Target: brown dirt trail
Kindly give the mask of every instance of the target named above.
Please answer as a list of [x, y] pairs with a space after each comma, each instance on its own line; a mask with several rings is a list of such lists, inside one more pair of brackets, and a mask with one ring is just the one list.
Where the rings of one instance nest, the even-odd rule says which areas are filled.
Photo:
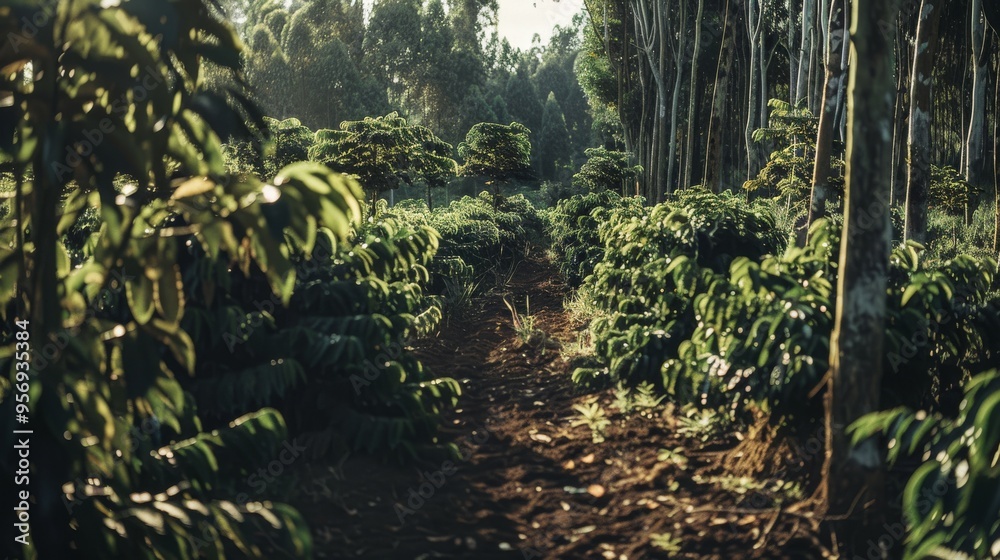
[[[318, 558], [427, 559], [601, 559], [634, 560], [648, 558], [727, 559], [758, 558], [823, 558], [825, 553], [816, 520], [806, 511], [796, 512], [786, 482], [773, 479], [750, 480], [725, 470], [740, 447], [732, 436], [701, 442], [678, 434], [679, 413], [669, 406], [627, 418], [612, 405], [613, 390], [586, 395], [572, 384], [570, 363], [560, 355], [558, 340], [571, 345], [584, 325], [574, 324], [562, 307], [568, 290], [551, 264], [534, 257], [520, 264], [504, 292], [486, 296], [480, 307], [418, 345], [417, 354], [434, 372], [461, 380], [463, 393], [458, 407], [445, 421], [441, 439], [458, 444], [467, 460], [402, 467], [386, 465], [369, 458], [352, 457], [341, 465], [309, 465], [302, 474], [304, 489], [292, 500], [312, 526]], [[571, 424], [581, 416], [572, 405], [584, 402], [599, 402], [611, 421], [604, 442], [595, 444], [589, 427]], [[524, 344], [513, 327], [513, 317], [504, 299], [522, 314], [529, 302], [535, 326], [546, 335]], [[795, 495], [808, 495], [812, 487], [795, 488]], [[662, 448], [676, 452], [664, 459]]]

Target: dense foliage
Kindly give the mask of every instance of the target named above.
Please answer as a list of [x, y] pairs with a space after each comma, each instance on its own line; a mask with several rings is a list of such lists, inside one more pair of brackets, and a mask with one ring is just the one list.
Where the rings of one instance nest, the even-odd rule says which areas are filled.
[[603, 190], [612, 190], [626, 196], [634, 192], [632, 185], [642, 168], [629, 163], [630, 157], [628, 153], [600, 148], [588, 148], [585, 153], [587, 160], [573, 177], [573, 185], [594, 193]]
[[549, 232], [555, 249], [559, 255], [560, 270], [572, 288], [577, 288], [603, 258], [605, 249], [598, 233], [599, 225], [607, 221], [612, 214], [621, 217], [639, 216], [643, 214], [642, 200], [637, 198], [623, 198], [610, 189], [585, 195], [577, 195], [559, 202], [550, 214]]
[[324, 164], [335, 170], [355, 176], [371, 194], [372, 201], [383, 192], [397, 188], [402, 184], [412, 184], [418, 181], [424, 182], [429, 190], [431, 186], [440, 186], [456, 173], [456, 163], [451, 158], [452, 146], [438, 138], [426, 127], [408, 124], [406, 120], [394, 112], [385, 116], [341, 123], [338, 130], [320, 130], [316, 132], [316, 142], [308, 151], [309, 158]]
[[495, 197], [500, 197], [500, 186], [513, 180], [527, 180], [532, 178], [531, 159], [532, 148], [529, 129], [520, 123], [515, 122], [508, 125], [485, 123], [477, 124], [468, 131], [465, 141], [458, 145], [458, 153], [465, 160], [460, 170], [461, 175], [471, 177], [483, 177], [487, 179], [487, 184], [492, 185]]
[[873, 414], [853, 425], [856, 440], [882, 432], [888, 439], [888, 458], [891, 464], [913, 458], [920, 464], [909, 480], [902, 497], [904, 517], [909, 527], [904, 560], [913, 560], [931, 557], [985, 559], [1000, 556], [1000, 521], [997, 516], [1000, 494], [996, 454], [1000, 444], [1000, 376], [993, 370], [977, 376], [968, 382], [957, 416], [953, 418], [940, 414], [901, 408]]
[[[270, 185], [251, 175], [230, 175], [225, 168], [221, 138], [258, 139], [266, 124], [238, 86], [224, 95], [199, 88], [202, 56], [234, 71], [238, 58], [238, 38], [202, 1], [190, 0], [181, 5], [132, 2], [106, 7], [90, 1], [59, 3], [45, 14], [52, 22], [30, 37], [21, 34], [22, 22], [37, 16], [38, 5], [28, 2], [7, 3], [0, 19], [4, 36], [18, 36], [22, 48], [2, 50], [3, 85], [11, 100], [4, 104], [2, 147], [5, 163], [16, 177], [16, 196], [2, 225], [0, 302], [4, 319], [1, 357], [4, 437], [12, 437], [16, 394], [29, 397], [32, 460], [32, 542], [14, 553], [47, 558], [87, 557], [264, 557], [281, 550], [296, 556], [310, 555], [311, 538], [298, 512], [255, 496], [238, 499], [232, 486], [272, 459], [288, 441], [284, 419], [272, 408], [249, 412], [208, 432], [179, 379], [197, 370], [195, 343], [183, 326], [192, 280], [184, 252], [196, 246], [208, 268], [256, 271], [276, 302], [288, 302], [295, 279], [292, 245], [305, 256], [314, 252], [316, 227], [328, 227], [332, 243], [342, 244], [359, 216], [357, 185], [320, 167], [305, 165], [286, 167]], [[61, 239], [82, 218], [101, 229], [86, 246], [74, 248], [83, 261], [73, 267]], [[11, 479], [16, 465], [4, 459], [3, 469]], [[30, 363], [24, 358], [30, 338]]]
[[[398, 220], [379, 217], [352, 231], [351, 243], [335, 245], [329, 232], [321, 230], [312, 257], [297, 262], [297, 282], [287, 308], [268, 295], [265, 285], [240, 277], [224, 278], [225, 286], [204, 291], [197, 282], [190, 297], [199, 306], [186, 316], [185, 327], [194, 339], [201, 360], [190, 389], [205, 414], [217, 419], [256, 406], [268, 405], [280, 409], [312, 456], [363, 451], [413, 456], [434, 443], [440, 411], [453, 405], [460, 391], [454, 380], [433, 377], [409, 351], [409, 342], [432, 331], [442, 319], [439, 305], [425, 293], [429, 280], [428, 268], [437, 246], [437, 233], [427, 227], [411, 227]], [[212, 283], [218, 271], [203, 269], [207, 275], [199, 280]]]
[[[605, 369], [579, 369], [574, 377], [586, 383], [654, 383], [680, 401], [715, 406], [729, 404], [736, 413], [754, 402], [787, 415], [817, 410], [808, 399], [827, 370], [835, 299], [836, 270], [835, 257], [839, 229], [821, 221], [813, 227], [807, 246], [782, 249], [785, 240], [774, 228], [772, 218], [728, 195], [719, 196], [692, 190], [650, 210], [625, 207], [610, 197], [576, 197], [559, 205], [553, 218], [555, 237], [562, 241], [563, 269], [571, 280], [588, 268], [580, 263], [597, 261], [582, 290], [601, 313], [592, 323], [597, 352], [607, 365]], [[886, 357], [886, 403], [954, 407], [962, 379], [1000, 360], [995, 332], [1000, 323], [1000, 300], [996, 293], [994, 261], [963, 257], [930, 267], [920, 261], [919, 247], [911, 244], [896, 249], [888, 298], [890, 311]], [[598, 236], [600, 250], [593, 250], [593, 235]]]

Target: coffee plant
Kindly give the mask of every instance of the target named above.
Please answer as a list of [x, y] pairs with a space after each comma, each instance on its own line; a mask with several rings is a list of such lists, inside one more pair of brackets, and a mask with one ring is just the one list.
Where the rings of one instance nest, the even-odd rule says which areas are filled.
[[642, 199], [621, 197], [613, 191], [605, 190], [600, 192], [583, 195], [577, 195], [558, 203], [551, 215], [548, 226], [553, 248], [559, 255], [560, 270], [571, 287], [579, 287], [583, 281], [593, 270], [595, 265], [603, 258], [604, 249], [598, 234], [598, 226], [607, 220], [611, 213], [640, 215], [642, 211]]
[[[593, 304], [602, 311], [592, 322], [597, 351], [607, 368], [580, 368], [573, 374], [577, 381], [590, 384], [650, 382], [682, 403], [698, 402], [706, 406], [728, 405], [735, 414], [751, 403], [776, 411], [775, 419], [798, 414], [813, 414], [822, 407], [809, 399], [828, 368], [829, 344], [835, 306], [836, 259], [840, 228], [824, 220], [813, 225], [806, 246], [781, 249], [783, 236], [772, 228], [771, 222], [731, 196], [689, 191], [672, 201], [635, 214], [629, 209], [611, 211], [597, 230], [604, 253], [583, 285]], [[996, 365], [1000, 340], [995, 339], [1000, 313], [995, 281], [996, 264], [992, 260], [961, 257], [930, 266], [919, 259], [923, 248], [913, 243], [899, 246], [893, 254], [888, 303], [885, 397], [886, 404], [953, 406], [962, 381], [973, 372]], [[573, 200], [559, 208], [552, 219], [556, 232], [571, 231]], [[598, 209], [590, 217], [603, 216]]]
[[[768, 218], [753, 215], [735, 195], [716, 196], [703, 190], [684, 191], [674, 200], [643, 211], [638, 217], [630, 212], [612, 214], [597, 228], [605, 254], [585, 282], [597, 306], [607, 311], [607, 316], [599, 317], [592, 325], [598, 354], [607, 360], [611, 381], [623, 380], [630, 384], [648, 381], [663, 388], [664, 384], [660, 371], [665, 356], [676, 354], [680, 342], [689, 336], [696, 322], [691, 304], [694, 295], [700, 292], [715, 269], [721, 273], [735, 257], [749, 255], [756, 257], [775, 251], [782, 243]], [[595, 371], [579, 370], [573, 375], [579, 380], [602, 375]]]
[[330, 231], [321, 229], [311, 259], [298, 259], [296, 285], [287, 309], [272, 299], [263, 284], [235, 276], [225, 290], [214, 289], [211, 298], [200, 297], [202, 278], [193, 281], [192, 301], [200, 305], [185, 323], [203, 357], [191, 389], [201, 407], [214, 415], [237, 413], [263, 404], [279, 408], [314, 456], [349, 451], [415, 456], [420, 446], [432, 446], [440, 412], [454, 403], [460, 389], [452, 379], [433, 377], [407, 348], [410, 342], [433, 331], [441, 320], [440, 306], [424, 292], [430, 279], [428, 267], [437, 247], [437, 234], [427, 226], [413, 228], [394, 218], [376, 218], [352, 231], [351, 243], [337, 245]]
[[880, 433], [888, 439], [888, 459], [891, 465], [910, 458], [919, 460], [919, 465], [909, 478], [902, 496], [903, 515], [908, 527], [904, 560], [913, 560], [930, 557], [986, 559], [1000, 556], [1000, 522], [996, 513], [1000, 507], [1000, 473], [996, 462], [1000, 441], [1000, 374], [992, 370], [972, 378], [967, 385], [956, 417], [902, 408], [867, 415], [851, 427], [856, 442]]
[[[319, 166], [288, 166], [267, 183], [251, 175], [230, 174], [225, 167], [221, 140], [231, 138], [263, 144], [264, 120], [239, 86], [239, 40], [203, 1], [106, 3], [86, 0], [45, 5], [14, 0], [0, 9], [0, 32], [19, 41], [19, 48], [2, 50], [4, 104], [0, 142], [5, 168], [16, 176], [15, 196], [0, 227], [0, 301], [4, 322], [0, 334], [0, 363], [4, 437], [11, 441], [15, 392], [30, 395], [32, 415], [31, 544], [11, 553], [46, 558], [309, 557], [312, 539], [297, 511], [255, 496], [237, 500], [233, 485], [275, 457], [288, 439], [282, 415], [267, 407], [206, 427], [181, 381], [199, 368], [195, 343], [183, 326], [193, 287], [188, 249], [199, 251], [202, 269], [257, 274], [276, 302], [288, 303], [296, 277], [292, 247], [307, 256], [314, 252], [317, 227], [326, 227], [339, 248], [360, 216], [357, 185]], [[235, 88], [220, 94], [199, 87], [203, 59], [233, 72]], [[43, 8], [50, 23], [29, 36], [22, 32], [23, 22], [36, 19]], [[33, 352], [27, 372], [24, 368], [24, 335], [30, 335]], [[10, 477], [16, 467], [5, 455], [1, 468]], [[69, 251], [74, 236], [85, 243]]]

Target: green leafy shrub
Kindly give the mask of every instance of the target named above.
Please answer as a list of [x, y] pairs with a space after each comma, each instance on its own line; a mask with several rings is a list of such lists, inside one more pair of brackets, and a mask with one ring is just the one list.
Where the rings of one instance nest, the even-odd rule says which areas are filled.
[[258, 149], [254, 141], [232, 142], [223, 147], [227, 166], [232, 173], [251, 173], [264, 178], [273, 178], [285, 167], [294, 163], [308, 160], [308, 153], [314, 142], [314, 133], [297, 119], [293, 118], [280, 120], [264, 117], [266, 139], [263, 150]]
[[956, 215], [964, 213], [975, 188], [966, 181], [960, 172], [949, 166], [941, 167], [931, 164], [931, 175], [929, 207], [939, 209], [949, 214]]
[[[815, 141], [817, 137], [819, 119], [811, 114], [807, 108], [793, 105], [780, 99], [770, 99], [767, 105], [771, 108], [769, 126], [754, 131], [753, 140], [758, 143], [770, 142], [775, 144], [775, 149], [770, 155], [768, 161], [758, 175], [744, 184], [744, 189], [754, 192], [762, 191], [772, 196], [779, 195], [787, 198], [800, 207], [808, 202], [815, 164]], [[845, 164], [841, 158], [833, 157], [831, 164], [830, 186], [842, 194], [844, 185], [842, 173]]]
[[437, 208], [423, 219], [441, 235], [439, 254], [442, 258], [459, 258], [464, 263], [472, 267], [477, 278], [481, 278], [493, 271], [510, 267], [524, 257], [526, 248], [541, 237], [544, 228], [541, 216], [525, 197], [517, 195], [502, 199], [495, 209], [493, 196], [483, 191], [477, 198], [466, 197], [452, 202], [449, 206]]
[[[353, 443], [422, 437], [433, 421], [433, 407], [454, 395], [455, 387], [420, 373], [419, 365], [404, 356], [371, 383], [379, 388], [349, 399], [334, 391], [295, 396], [293, 391], [329, 379], [373, 352], [377, 361], [390, 335], [404, 339], [440, 319], [419, 291], [436, 239], [431, 231], [388, 223], [360, 224], [360, 185], [319, 165], [298, 163], [285, 167], [267, 181], [227, 168], [222, 141], [261, 146], [268, 125], [247, 97], [239, 74], [240, 42], [209, 2], [188, 0], [175, 3], [75, 1], [52, 4], [50, 25], [27, 38], [22, 24], [39, 15], [37, 3], [14, 0], [0, 12], [0, 33], [22, 40], [21, 48], [0, 52], [9, 102], [0, 107], [0, 158], [16, 177], [17, 201], [0, 222], [0, 405], [6, 437], [13, 435], [15, 393], [30, 396], [32, 438], [31, 543], [15, 553], [25, 558], [233, 558], [310, 557], [313, 542], [300, 514], [259, 494], [239, 497], [240, 486], [292, 443], [285, 419], [267, 404], [303, 403], [300, 412], [338, 421]], [[273, 339], [240, 350], [259, 361], [232, 373], [224, 369], [245, 356], [213, 354], [206, 345], [220, 342], [247, 325]], [[203, 59], [232, 75], [232, 91], [216, 92], [202, 89]], [[322, 259], [326, 275], [311, 279], [307, 263]], [[23, 343], [29, 334], [34, 349], [26, 372]], [[0, 468], [12, 480], [15, 466], [4, 460]], [[301, 428], [304, 419], [289, 413], [292, 425]]]
[[928, 235], [927, 258], [936, 262], [943, 262], [963, 254], [974, 256], [979, 258], [996, 257], [996, 252], [992, 251], [995, 225], [995, 205], [991, 200], [982, 204], [972, 212], [970, 223], [966, 225], [963, 213], [951, 213], [938, 208], [928, 209]]
[[329, 232], [321, 231], [312, 257], [298, 262], [298, 280], [287, 309], [277, 306], [259, 283], [231, 284], [229, 290], [216, 290], [210, 302], [193, 292], [190, 297], [205, 306], [191, 315], [187, 325], [205, 358], [191, 389], [202, 409], [225, 415], [262, 404], [282, 409], [294, 433], [301, 436], [315, 456], [349, 450], [416, 456], [420, 447], [432, 446], [441, 410], [454, 404], [460, 390], [452, 379], [434, 377], [407, 349], [409, 342], [431, 332], [441, 320], [441, 309], [425, 292], [430, 276], [427, 268], [437, 248], [437, 234], [427, 226], [410, 227], [394, 217], [377, 218], [354, 232], [354, 243], [338, 247]]
[[[681, 192], [676, 199], [647, 210], [639, 217], [630, 213], [612, 213], [598, 231], [605, 252], [587, 283], [596, 305], [609, 313], [593, 322], [597, 353], [607, 361], [612, 380], [623, 380], [632, 385], [645, 381], [664, 387], [661, 369], [666, 356], [676, 355], [679, 343], [689, 336], [696, 324], [692, 303], [694, 296], [702, 291], [712, 276], [724, 270], [733, 259], [742, 256], [760, 257], [779, 248], [783, 242], [769, 218], [755, 215], [734, 195], [716, 195], [698, 189]], [[577, 377], [588, 374], [578, 371]]]
[[642, 169], [640, 166], [629, 165], [630, 155], [624, 152], [610, 150], [601, 147], [586, 149], [585, 154], [588, 159], [581, 167], [579, 172], [573, 176], [573, 183], [577, 188], [591, 192], [597, 192], [609, 190], [625, 195], [629, 192], [633, 182]]
[[997, 454], [1000, 443], [1000, 375], [994, 370], [974, 377], [967, 385], [957, 416], [953, 419], [940, 414], [901, 408], [867, 415], [851, 427], [855, 443], [878, 434], [888, 438], [888, 459], [891, 465], [908, 458], [918, 459], [920, 465], [908, 480], [902, 498], [903, 512], [908, 531], [903, 560], [916, 560], [933, 555], [941, 558], [958, 556], [977, 559], [996, 558], [1000, 553], [1000, 523], [997, 513], [1000, 502], [1000, 472], [997, 465]]
[[[779, 412], [774, 418], [818, 411], [808, 399], [828, 369], [829, 339], [833, 324], [839, 227], [824, 220], [813, 225], [806, 247], [790, 247], [780, 254], [781, 234], [771, 229], [771, 218], [757, 215], [739, 201], [695, 191], [636, 215], [614, 211], [598, 229], [605, 252], [581, 290], [601, 312], [592, 323], [597, 353], [608, 368], [582, 368], [573, 373], [576, 380], [589, 385], [650, 382], [683, 402], [697, 402], [710, 407], [728, 405], [736, 414], [752, 402]], [[952, 406], [960, 383], [974, 371], [996, 366], [1000, 355], [1000, 301], [995, 287], [995, 261], [964, 256], [940, 264], [920, 260], [921, 247], [911, 243], [898, 247], [892, 254], [888, 300], [884, 401], [889, 404]]]
[[548, 228], [553, 248], [560, 257], [560, 270], [571, 287], [579, 287], [585, 277], [593, 271], [595, 265], [604, 257], [604, 247], [598, 235], [598, 228], [612, 213], [638, 215], [642, 214], [642, 200], [637, 198], [624, 198], [612, 191], [606, 190], [601, 192], [574, 196], [569, 199], [559, 202], [550, 216]]

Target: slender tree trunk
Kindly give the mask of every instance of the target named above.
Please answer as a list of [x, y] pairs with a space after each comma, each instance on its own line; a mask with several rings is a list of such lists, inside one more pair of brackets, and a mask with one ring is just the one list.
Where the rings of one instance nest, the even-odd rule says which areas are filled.
[[810, 80], [809, 109], [812, 115], [818, 116], [822, 110], [821, 105], [825, 95], [827, 52], [830, 38], [830, 0], [818, 0], [817, 9], [818, 38], [813, 46], [813, 57], [815, 61], [811, 64], [812, 68]]
[[723, 31], [713, 91], [712, 108], [710, 116], [708, 131], [708, 142], [705, 153], [704, 185], [716, 193], [722, 192], [723, 178], [722, 174], [723, 166], [723, 138], [725, 118], [728, 96], [728, 84], [733, 62], [733, 45], [734, 37], [731, 29], [730, 10], [730, 1], [726, 0]]
[[[835, 120], [835, 125], [837, 128], [837, 136], [841, 142], [846, 143], [846, 106], [847, 80], [842, 78], [840, 90], [838, 92], [837, 114]], [[841, 67], [847, 69], [850, 49], [846, 47], [842, 49]], [[844, 4], [844, 12], [848, 22], [851, 14], [849, 0], [843, 0]], [[849, 44], [850, 40], [850, 23], [845, 25], [845, 45]]]
[[[683, 54], [686, 47], [685, 35], [683, 28], [683, 24], [686, 19], [685, 2], [680, 2], [680, 14], [678, 19], [679, 41], [676, 45], [670, 39], [670, 44], [673, 54], [673, 67], [675, 79], [673, 86], [670, 113], [669, 147], [667, 154], [667, 162], [666, 185], [669, 192], [678, 186], [677, 170], [678, 158], [677, 133], [679, 122], [679, 107], [683, 78]], [[665, 35], [672, 37], [673, 31], [664, 19], [661, 29]], [[661, 11], [666, 11], [665, 6]]]
[[747, 22], [750, 44], [749, 78], [747, 123], [745, 129], [745, 135], [747, 159], [747, 180], [751, 179], [758, 173], [758, 160], [756, 156], [757, 150], [753, 140], [753, 133], [758, 127], [759, 123], [758, 119], [759, 111], [758, 107], [760, 99], [759, 80], [760, 66], [762, 62], [759, 58], [758, 45], [762, 28], [762, 10], [758, 11], [758, 0], [747, 0]]
[[789, 60], [789, 102], [793, 107], [797, 100], [797, 88], [799, 61], [797, 54], [797, 46], [794, 21], [794, 16], [797, 12], [795, 3], [791, 0], [785, 0], [786, 11], [788, 15], [787, 30], [787, 48]]
[[[768, 72], [770, 59], [766, 44], [767, 36], [761, 27], [759, 42], [759, 58], [760, 62], [759, 69], [760, 84], [759, 107], [759, 116], [758, 121], [762, 127], [766, 127], [769, 122], [769, 89]], [[762, 166], [767, 153], [770, 153], [769, 144], [766, 140], [762, 145], [764, 149], [759, 146], [757, 150], [757, 156], [758, 168]], [[762, 1], [761, 7], [762, 11], [765, 5]], [[761, 14], [763, 20], [763, 11]]]
[[808, 103], [809, 85], [809, 78], [813, 56], [813, 42], [815, 38], [815, 13], [817, 0], [804, 0], [803, 5], [801, 30], [802, 34], [799, 54], [800, 62], [796, 88], [797, 96], [795, 102], [796, 106], [804, 100]]
[[931, 113], [932, 109], [931, 90], [932, 75], [941, 11], [940, 0], [922, 0], [917, 28], [910, 94], [910, 109], [908, 151], [908, 172], [905, 223], [905, 239], [922, 243], [926, 242], [927, 222], [927, 207], [929, 198], [931, 147]]
[[995, 213], [993, 247], [993, 254], [1000, 252], [1000, 154], [997, 153], [1000, 148], [1000, 57], [998, 57], [997, 68], [997, 76], [995, 90], [995, 109], [994, 124], [993, 167], [995, 199], [994, 206]]
[[[665, 41], [669, 39], [665, 4], [657, 1], [643, 0], [631, 0], [630, 5], [633, 11], [636, 39], [640, 51], [639, 76], [643, 77], [648, 75], [647, 84], [643, 91], [647, 93], [652, 85], [655, 103], [650, 112], [649, 104], [644, 104], [643, 124], [652, 128], [646, 134], [651, 136], [645, 150], [641, 151], [647, 184], [646, 189], [648, 201], [654, 203], [662, 200], [665, 193], [671, 183], [671, 174], [663, 171], [664, 133], [667, 118], [666, 97], [667, 93], [665, 65]], [[670, 142], [669, 168], [672, 169], [676, 153], [676, 141], [672, 138]], [[670, 116], [671, 121], [675, 123], [677, 117], [675, 109]]]
[[[657, 60], [658, 68], [658, 75], [662, 81], [663, 86], [658, 92], [659, 108], [657, 129], [658, 137], [658, 149], [655, 155], [657, 163], [657, 171], [656, 182], [658, 186], [656, 194], [656, 203], [665, 201], [665, 195], [673, 190], [673, 184], [667, 180], [667, 174], [663, 163], [666, 156], [667, 141], [666, 136], [666, 109], [665, 105], [666, 91], [665, 85], [667, 72], [668, 50], [666, 41], [660, 39], [659, 44], [659, 52]], [[668, 19], [666, 13], [666, 6], [661, 3], [656, 3], [656, 23], [661, 37], [668, 33]]]
[[893, 88], [893, 50], [890, 36], [886, 37], [878, 23], [894, 20], [898, 0], [853, 0], [848, 120], [845, 230], [842, 235], [838, 274], [838, 292], [835, 324], [831, 339], [829, 386], [826, 394], [827, 454], [824, 470], [824, 491], [829, 515], [846, 515], [848, 530], [837, 533], [847, 539], [845, 557], [861, 554], [872, 533], [880, 532], [882, 525], [883, 460], [877, 439], [870, 438], [853, 447], [845, 428], [862, 416], [879, 409], [885, 326], [887, 277], [891, 247], [889, 209]]
[[[58, 241], [59, 211], [65, 183], [48, 172], [62, 156], [66, 138], [59, 127], [51, 127], [47, 135], [51, 145], [45, 149], [35, 148], [30, 203], [33, 252], [23, 254], [22, 266], [25, 271], [25, 281], [20, 288], [29, 290], [21, 300], [29, 302], [28, 314], [15, 319], [29, 319], [28, 331], [32, 347], [37, 349], [54, 343], [62, 329], [62, 300], [59, 296]], [[72, 465], [79, 462], [72, 459], [62, 435], [66, 429], [66, 420], [61, 414], [41, 413], [22, 428], [32, 430], [31, 439], [32, 472], [30, 491], [35, 502], [31, 510], [31, 528], [35, 531], [32, 539], [38, 558], [70, 558], [76, 556], [70, 545], [70, 511], [65, 506], [61, 485], [73, 479]], [[38, 412], [59, 410], [66, 405], [65, 354], [60, 354], [42, 368], [29, 361], [30, 375], [40, 381], [41, 392], [34, 408]], [[35, 94], [39, 99], [52, 99], [50, 117], [57, 113], [56, 101], [60, 87], [59, 65], [52, 59], [44, 59], [43, 65], [37, 67]], [[19, 179], [20, 199], [24, 201], [24, 180]]]
[[986, 131], [986, 90], [989, 77], [987, 67], [989, 57], [987, 45], [986, 24], [982, 8], [982, 0], [971, 0], [971, 54], [974, 66], [970, 123], [966, 139], [964, 175], [967, 181], [974, 185], [979, 185], [984, 167], [984, 139]]
[[897, 79], [893, 157], [892, 202], [893, 208], [903, 208], [905, 204], [906, 182], [907, 173], [906, 156], [908, 142], [909, 114], [908, 94], [909, 74], [912, 69], [911, 58], [912, 53], [902, 33], [898, 32], [899, 21], [897, 20], [895, 44]]
[[692, 186], [696, 181], [694, 174], [694, 159], [697, 113], [697, 99], [698, 69], [701, 41], [702, 20], [704, 11], [704, 0], [699, 0], [695, 22], [695, 34], [690, 71], [690, 77], [688, 82], [689, 92], [688, 120], [685, 156], [685, 166], [684, 170], [685, 186]]
[[828, 43], [826, 47], [826, 75], [823, 99], [819, 120], [812, 190], [808, 224], [812, 224], [816, 220], [826, 215], [826, 204], [834, 195], [830, 182], [834, 126], [834, 120], [836, 116], [838, 95], [844, 70], [840, 65], [842, 59], [841, 51], [844, 47], [844, 35], [845, 15], [842, 0], [822, 0], [829, 3]]

